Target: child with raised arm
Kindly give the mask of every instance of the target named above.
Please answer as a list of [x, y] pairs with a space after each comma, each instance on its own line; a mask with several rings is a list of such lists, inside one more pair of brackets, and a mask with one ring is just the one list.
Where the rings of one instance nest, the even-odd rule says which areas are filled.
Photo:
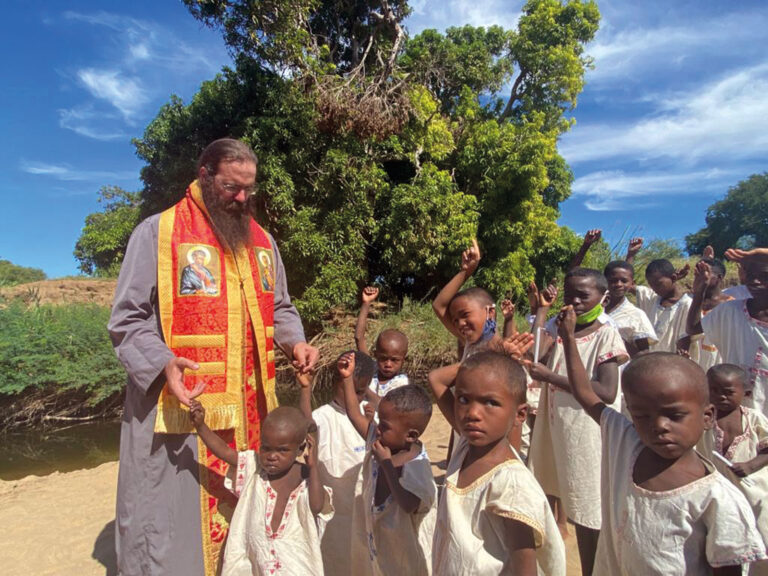
[[353, 510], [356, 497], [355, 489], [365, 454], [365, 444], [349, 420], [347, 412], [362, 412], [361, 406], [375, 369], [375, 362], [365, 353], [348, 351], [338, 357], [342, 358], [346, 354], [352, 354], [355, 359], [355, 368], [352, 375], [355, 397], [349, 404], [344, 397], [343, 378], [337, 367], [333, 377], [334, 395], [330, 402], [311, 412], [311, 380], [309, 375], [297, 375], [301, 388], [300, 406], [306, 418], [312, 418], [317, 425], [319, 436], [317, 447], [318, 468], [321, 482], [333, 490], [335, 514], [326, 525], [321, 538], [322, 561], [330, 573], [341, 576], [351, 576], [355, 574], [352, 568], [349, 549], [350, 543], [355, 534], [363, 530], [362, 525], [358, 526], [353, 524]]
[[700, 281], [694, 283], [694, 297], [689, 320], [689, 332], [694, 335], [704, 333], [709, 341], [718, 349], [724, 363], [740, 365], [750, 377], [744, 403], [768, 416], [768, 249], [757, 249], [748, 252], [739, 250], [727, 250], [726, 257], [741, 264], [744, 271], [746, 283], [752, 297], [746, 300], [734, 300], [720, 304], [701, 318], [701, 308], [704, 298], [707, 271], [702, 265]]
[[[326, 521], [332, 516], [331, 491], [323, 486], [318, 473], [317, 450], [313, 424], [295, 407], [279, 407], [268, 414], [261, 426], [261, 444], [258, 454], [252, 451], [238, 452], [229, 446], [205, 424], [205, 408], [194, 398], [190, 403], [190, 417], [200, 438], [216, 456], [229, 464], [233, 490], [239, 499], [230, 524], [223, 560], [222, 576], [270, 576], [276, 573], [318, 575], [324, 574], [316, 518]], [[305, 464], [298, 463], [297, 459], [306, 449]]]
[[[707, 373], [710, 401], [714, 404], [716, 420], [713, 429], [705, 431], [697, 447], [700, 454], [712, 460], [715, 468], [741, 490], [754, 512], [758, 531], [762, 536], [764, 545], [768, 545], [768, 510], [765, 503], [768, 491], [768, 419], [763, 414], [742, 406], [747, 375], [740, 367], [729, 364], [720, 364], [710, 368]], [[768, 560], [750, 564], [750, 575], [768, 575]]]
[[703, 432], [712, 426], [713, 408], [709, 402], [706, 379], [702, 370], [691, 360], [672, 353], [651, 353], [635, 358], [623, 372], [622, 385], [632, 421], [607, 405], [594, 389], [581, 358], [576, 331], [577, 314], [567, 305], [559, 314], [559, 331], [562, 341], [573, 395], [589, 416], [600, 425], [602, 436], [603, 521], [594, 574], [646, 576], [680, 574], [740, 575], [743, 564], [765, 559], [765, 548], [755, 526], [754, 517], [743, 495], [693, 449]]
[[[648, 317], [655, 331], [658, 341], [648, 347], [652, 351], [676, 352], [679, 348], [678, 341], [682, 339], [684, 344], [687, 335], [685, 330], [687, 314], [691, 304], [691, 298], [678, 282], [687, 272], [687, 266], [678, 272], [667, 259], [658, 259], [650, 262], [646, 268], [645, 275], [648, 286], [633, 286], [638, 306]], [[635, 243], [630, 245], [626, 260], [632, 264], [635, 254], [642, 246], [642, 239], [634, 239]]]
[[438, 368], [430, 373], [429, 382], [441, 411], [460, 437], [448, 466], [444, 491], [439, 506], [433, 549], [433, 573], [442, 576], [515, 574], [519, 576], [548, 575], [565, 576], [564, 546], [544, 492], [508, 442], [511, 428], [522, 426], [527, 413], [525, 372], [519, 364], [505, 355], [491, 351], [482, 351], [459, 364]]
[[605, 311], [614, 321], [622, 337], [630, 357], [634, 357], [647, 351], [658, 342], [656, 332], [646, 313], [630, 302], [625, 295], [635, 289], [633, 264], [619, 260], [610, 262], [604, 267], [604, 275], [608, 283], [608, 301], [605, 307]]
[[[388, 392], [378, 406], [378, 424], [373, 420], [371, 415], [363, 415], [356, 411], [348, 411], [348, 417], [360, 436], [366, 439], [366, 455], [360, 476], [362, 499], [356, 501], [354, 513], [356, 524], [361, 517], [364, 528], [363, 538], [353, 538], [351, 545], [353, 572], [354, 576], [425, 575], [431, 574], [431, 551], [437, 500], [437, 491], [427, 454], [419, 439], [431, 417], [432, 407], [429, 395], [417, 385], [407, 385]], [[343, 378], [345, 397], [348, 405], [356, 400], [352, 375], [355, 369], [355, 356], [348, 354], [338, 360], [339, 371]]]
[[[408, 339], [404, 333], [395, 329], [385, 329], [377, 336], [373, 355], [378, 366], [370, 384], [371, 393], [375, 395], [372, 399], [375, 403], [389, 391], [408, 384], [408, 376], [402, 372], [403, 365], [407, 357], [408, 351]], [[356, 348], [364, 354], [369, 354], [366, 339], [367, 318], [372, 302], [378, 297], [379, 289], [372, 286], [368, 286], [363, 289], [362, 296], [362, 305], [358, 316], [355, 333]]]
[[[600, 428], [585, 415], [573, 396], [565, 365], [563, 344], [558, 338], [550, 348], [544, 343], [540, 352], [547, 363], [527, 363], [532, 378], [543, 383], [536, 424], [533, 431], [529, 464], [547, 494], [561, 498], [568, 519], [575, 525], [583, 575], [591, 574], [601, 526], [600, 450]], [[628, 360], [628, 356], [620, 334], [615, 327], [600, 320], [603, 313], [602, 302], [608, 287], [605, 278], [599, 271], [586, 268], [575, 268], [567, 273], [564, 282], [564, 302], [573, 306], [578, 316], [577, 337], [579, 353], [589, 372], [592, 386], [606, 403], [618, 406], [619, 366]], [[537, 324], [546, 316], [547, 302], [543, 300], [537, 313]]]

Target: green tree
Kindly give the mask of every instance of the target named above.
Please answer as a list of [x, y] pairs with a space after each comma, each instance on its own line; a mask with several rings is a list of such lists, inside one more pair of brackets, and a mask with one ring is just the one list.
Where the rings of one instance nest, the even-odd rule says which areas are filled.
[[103, 211], [91, 214], [86, 217], [85, 225], [75, 247], [74, 254], [78, 261], [80, 270], [88, 275], [107, 276], [117, 276], [131, 232], [139, 222], [141, 194], [128, 192], [116, 186], [103, 186], [99, 193], [99, 201], [103, 206]]
[[755, 174], [731, 187], [725, 197], [708, 207], [706, 218], [706, 226], [697, 232], [685, 237], [686, 249], [690, 254], [701, 254], [707, 245], [712, 245], [717, 254], [721, 254], [727, 249], [733, 247], [750, 248], [754, 246], [768, 246], [768, 171], [761, 174]]
[[26, 283], [40, 281], [46, 279], [46, 275], [41, 269], [21, 266], [14, 264], [8, 260], [0, 259], [0, 287], [11, 286]]
[[485, 255], [477, 280], [498, 296], [508, 293], [521, 300], [529, 280], [550, 278], [567, 263], [581, 241], [568, 229], [557, 227], [558, 205], [569, 196], [572, 173], [557, 151], [557, 139], [569, 126], [562, 113], [574, 107], [589, 60], [582, 51], [597, 29], [599, 14], [593, 1], [531, 0], [525, 5], [517, 30], [465, 26], [440, 33], [431, 29], [407, 40], [400, 22], [409, 11], [406, 2], [300, 2], [284, 4], [264, 2], [185, 0], [194, 17], [222, 31], [237, 63], [204, 85], [188, 104], [172, 97], [134, 145], [146, 165], [143, 170], [142, 216], [176, 203], [195, 174], [195, 160], [205, 144], [224, 135], [241, 138], [259, 152], [259, 202], [254, 216], [277, 238], [288, 272], [289, 288], [306, 320], [318, 320], [330, 306], [354, 304], [360, 284], [377, 280], [395, 297], [425, 297], [453, 273], [462, 249], [477, 235]]

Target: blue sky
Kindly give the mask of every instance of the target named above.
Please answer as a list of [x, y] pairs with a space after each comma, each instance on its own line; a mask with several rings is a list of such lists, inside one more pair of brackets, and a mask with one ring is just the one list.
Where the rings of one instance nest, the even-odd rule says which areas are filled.
[[[768, 170], [768, 11], [765, 2], [599, 1], [603, 18], [597, 38], [587, 49], [596, 61], [574, 113], [577, 125], [563, 137], [559, 147], [576, 174], [572, 197], [562, 205], [561, 222], [581, 233], [592, 227], [603, 227], [609, 240], [615, 243], [626, 229], [650, 237], [681, 238], [703, 226], [706, 207], [747, 175]], [[172, 93], [188, 101], [200, 85], [230, 61], [219, 35], [195, 22], [179, 0], [137, 0], [126, 2], [9, 0], [0, 29], [0, 47], [5, 57], [0, 105], [3, 137], [0, 141], [0, 257], [19, 264], [43, 268], [51, 278], [78, 272], [72, 250], [88, 213], [98, 210], [97, 189], [112, 183], [132, 191], [140, 188], [140, 163], [129, 140], [139, 135]], [[460, 24], [515, 26], [522, 3], [508, 0], [417, 0], [407, 26], [412, 34], [429, 27], [440, 29]]]

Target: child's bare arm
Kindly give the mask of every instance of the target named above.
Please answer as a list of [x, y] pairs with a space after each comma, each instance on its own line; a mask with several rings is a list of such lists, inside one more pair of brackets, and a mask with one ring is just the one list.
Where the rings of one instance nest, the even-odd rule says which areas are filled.
[[745, 477], [753, 473], [758, 471], [768, 465], [768, 448], [764, 448], [763, 450], [759, 451], [757, 455], [749, 461], [741, 462], [735, 462], [731, 468], [736, 475], [740, 477]]
[[348, 417], [355, 428], [363, 438], [367, 438], [368, 430], [370, 425], [371, 419], [362, 414], [358, 408], [359, 404], [354, 387], [353, 376], [355, 365], [354, 354], [348, 353], [343, 356], [338, 360], [337, 369], [342, 378], [346, 411]]
[[459, 334], [448, 315], [448, 307], [450, 302], [459, 291], [464, 283], [468, 280], [476, 270], [480, 261], [480, 251], [476, 239], [473, 239], [473, 245], [462, 253], [462, 257], [460, 270], [443, 288], [432, 303], [432, 306], [437, 316], [450, 333], [458, 338]]
[[198, 435], [209, 449], [219, 458], [224, 461], [233, 466], [237, 465], [237, 451], [232, 448], [221, 438], [212, 431], [205, 423], [205, 410], [201, 403], [195, 399], [190, 399], [190, 418], [197, 431]]
[[502, 301], [501, 306], [502, 314], [504, 319], [503, 338], [509, 338], [517, 334], [517, 330], [514, 317], [515, 307], [511, 300], [506, 299]]
[[295, 372], [296, 378], [300, 386], [299, 408], [304, 416], [309, 419], [312, 419], [312, 375], [309, 373], [303, 374], [298, 370]]
[[631, 238], [628, 244], [627, 252], [625, 257], [625, 261], [630, 264], [633, 264], [636, 254], [642, 249], [643, 243], [643, 238], [639, 237]]
[[322, 511], [325, 498], [325, 492], [319, 476], [318, 466], [317, 439], [316, 435], [320, 432], [316, 430], [314, 433], [307, 434], [306, 441], [306, 455], [305, 460], [308, 470], [308, 474], [307, 483], [310, 509], [314, 515], [318, 515]]
[[592, 229], [587, 231], [584, 237], [583, 242], [579, 250], [572, 259], [569, 265], [569, 270], [580, 267], [590, 247], [601, 238], [601, 229]]
[[[606, 404], [593, 387], [593, 383], [590, 381], [580, 355], [575, 335], [576, 315], [571, 306], [566, 306], [560, 311], [558, 331], [563, 342], [566, 365], [572, 394], [590, 416], [599, 424], [601, 416]], [[614, 369], [618, 367], [614, 364]]]
[[542, 359], [546, 358], [554, 342], [547, 332], [545, 328], [547, 321], [547, 316], [552, 305], [556, 299], [558, 290], [553, 280], [545, 289], [540, 291], [536, 288], [537, 300], [537, 305], [535, 319], [531, 330], [534, 335], [538, 329], [540, 329], [541, 339], [539, 349], [539, 358]]
[[452, 428], [457, 429], [455, 424], [454, 407], [455, 399], [452, 387], [454, 384], [461, 364], [457, 363], [432, 370], [429, 374], [428, 381], [431, 389], [437, 401], [437, 405]]
[[399, 474], [392, 461], [392, 457], [391, 450], [383, 445], [378, 439], [372, 446], [373, 453], [378, 462], [394, 500], [408, 514], [414, 513], [418, 508], [421, 502], [419, 498], [404, 488], [399, 481]]
[[358, 315], [355, 332], [355, 341], [357, 349], [366, 354], [370, 354], [366, 342], [366, 337], [367, 319], [372, 302], [378, 297], [379, 289], [371, 286], [367, 286], [363, 289], [361, 298], [362, 302], [361, 307]]
[[696, 264], [694, 275], [693, 292], [692, 302], [687, 315], [686, 322], [686, 333], [691, 336], [703, 333], [703, 329], [701, 323], [701, 311], [707, 285], [710, 277], [711, 271], [710, 267], [706, 262], [701, 261]]
[[516, 576], [536, 576], [537, 572], [536, 551], [534, 533], [531, 527], [519, 521], [510, 519], [504, 519], [504, 525], [508, 547], [510, 552], [503, 574], [513, 574]]

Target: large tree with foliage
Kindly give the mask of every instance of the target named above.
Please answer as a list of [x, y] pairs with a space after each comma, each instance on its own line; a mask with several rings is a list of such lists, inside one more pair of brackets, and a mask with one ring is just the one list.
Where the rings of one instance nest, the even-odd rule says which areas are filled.
[[102, 276], [114, 276], [118, 274], [130, 234], [139, 222], [141, 197], [139, 193], [128, 192], [116, 186], [103, 186], [99, 192], [99, 201], [103, 206], [103, 211], [87, 215], [84, 227], [75, 247], [74, 254], [79, 262], [79, 267], [82, 272]]
[[707, 210], [706, 226], [697, 232], [686, 236], [686, 250], [692, 254], [700, 254], [707, 245], [712, 245], [717, 253], [722, 253], [727, 249], [733, 247], [750, 248], [754, 246], [768, 246], [768, 172], [753, 175], [730, 188], [725, 198], [712, 204]]
[[516, 30], [463, 26], [441, 33], [431, 29], [408, 39], [402, 21], [410, 11], [405, 1], [314, 0], [255, 2], [243, 0], [184, 0], [194, 17], [222, 31], [237, 64], [203, 85], [188, 105], [172, 97], [135, 144], [143, 160], [142, 215], [153, 213], [175, 203], [195, 176], [195, 159], [206, 143], [227, 135], [245, 140], [260, 156], [257, 218], [277, 239], [288, 270], [289, 287], [306, 319], [317, 319], [331, 306], [352, 304], [361, 283], [378, 281], [394, 296], [425, 297], [455, 271], [461, 250], [477, 235], [485, 255], [477, 281], [499, 296], [507, 292], [520, 299], [529, 280], [548, 278], [567, 263], [579, 242], [570, 230], [556, 226], [559, 203], [569, 196], [572, 174], [557, 150], [557, 139], [570, 125], [563, 114], [574, 107], [590, 62], [583, 49], [596, 32], [600, 15], [593, 1], [530, 0], [524, 7]]

